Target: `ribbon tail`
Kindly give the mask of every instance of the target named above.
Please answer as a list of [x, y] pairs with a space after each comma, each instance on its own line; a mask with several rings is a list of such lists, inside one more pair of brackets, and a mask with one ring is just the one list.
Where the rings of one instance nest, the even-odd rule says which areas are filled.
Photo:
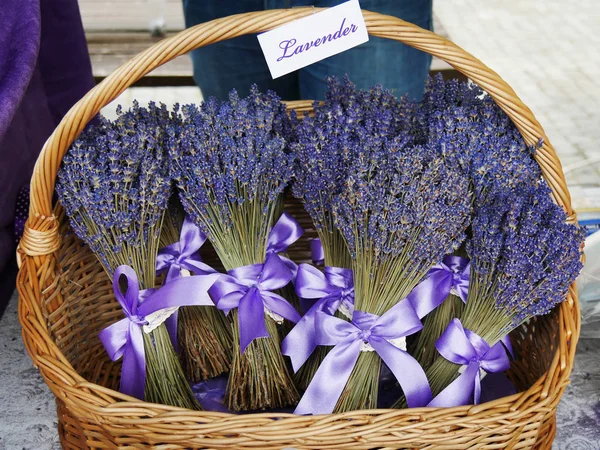
[[436, 270], [427, 278], [416, 286], [407, 297], [420, 319], [424, 317], [442, 303], [444, 302], [450, 292], [452, 285], [452, 279], [450, 274], [443, 270]]
[[217, 273], [217, 271], [213, 268], [207, 264], [197, 260], [187, 259], [181, 265], [188, 270], [196, 275], [207, 275], [213, 273]]
[[508, 354], [514, 359], [514, 353], [511, 341], [509, 335], [505, 335], [501, 340], [501, 342]]
[[475, 376], [474, 385], [474, 390], [473, 401], [474, 405], [475, 405], [479, 404], [481, 396], [481, 376], [479, 368], [478, 369]]
[[479, 364], [476, 362], [470, 362], [463, 374], [462, 374], [434, 398], [427, 406], [432, 407], [450, 407], [467, 405], [471, 403], [475, 389], [476, 377], [479, 373]]
[[409, 407], [420, 407], [425, 406], [432, 400], [432, 393], [425, 372], [421, 366], [412, 356], [383, 339], [372, 339], [371, 344], [394, 375], [398, 381], [402, 389]]
[[324, 359], [296, 408], [294, 414], [328, 414], [332, 413], [343, 391], [360, 354], [360, 340], [353, 340], [347, 343], [342, 342], [334, 347]]
[[129, 340], [126, 346], [123, 358], [123, 363], [121, 372], [120, 391], [125, 394], [143, 400], [144, 398], [146, 371], [145, 362], [145, 354], [141, 326], [130, 322], [129, 329]]
[[311, 259], [314, 265], [324, 265], [324, 252], [320, 238], [315, 238], [310, 241]]
[[244, 353], [249, 344], [256, 338], [266, 338], [270, 336], [266, 328], [265, 319], [264, 306], [262, 297], [259, 291], [254, 287], [240, 300], [238, 308], [238, 320], [240, 344], [241, 353]]
[[146, 298], [142, 304], [138, 307], [139, 314], [146, 316], [161, 309], [179, 306], [215, 306], [209, 295], [208, 291], [219, 277], [219, 273], [201, 276], [180, 277], [166, 284]]
[[286, 299], [279, 295], [269, 291], [265, 291], [262, 295], [262, 299], [266, 308], [272, 312], [296, 324], [301, 318], [300, 314], [297, 311]]

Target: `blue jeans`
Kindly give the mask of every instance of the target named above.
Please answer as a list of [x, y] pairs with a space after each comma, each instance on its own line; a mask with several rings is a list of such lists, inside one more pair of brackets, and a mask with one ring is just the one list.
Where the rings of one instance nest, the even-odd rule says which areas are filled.
[[[406, 94], [415, 99], [422, 97], [426, 77], [429, 71], [432, 56], [392, 40], [370, 37], [368, 42], [345, 52], [333, 56], [274, 80], [272, 79], [257, 39], [255, 35], [246, 35], [197, 49], [192, 52], [195, 79], [205, 98], [212, 95], [225, 100], [231, 89], [236, 88], [241, 96], [246, 96], [252, 84], [256, 83], [261, 91], [273, 90], [285, 100], [312, 99], [323, 99], [326, 88], [325, 78], [332, 75], [341, 78], [347, 74], [357, 87], [363, 89], [379, 84], [391, 89], [399, 96]], [[187, 27], [229, 15], [260, 10], [304, 6], [331, 7], [343, 2], [343, 0], [183, 0], [185, 18]], [[360, 0], [363, 9], [395, 16], [426, 29], [432, 29], [432, 0]]]

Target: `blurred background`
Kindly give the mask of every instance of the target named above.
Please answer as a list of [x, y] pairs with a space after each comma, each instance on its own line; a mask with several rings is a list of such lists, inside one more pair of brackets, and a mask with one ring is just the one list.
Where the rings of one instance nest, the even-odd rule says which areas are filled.
[[[541, 123], [561, 159], [575, 208], [582, 224], [588, 225], [591, 235], [600, 221], [600, 60], [600, 1], [594, 0], [434, 0], [434, 31], [450, 39], [493, 69], [509, 83]], [[181, 0], [79, 0], [95, 81], [99, 82], [121, 64], [159, 40], [185, 28]], [[553, 448], [561, 450], [600, 450], [600, 322], [594, 322], [599, 315], [600, 282], [596, 266], [600, 259], [600, 232], [587, 244], [588, 267], [581, 283], [584, 289], [583, 336], [579, 346], [573, 379], [558, 410], [558, 436]], [[5, 349], [0, 356], [0, 376], [7, 384], [20, 382], [22, 399], [6, 388], [0, 394], [0, 401], [7, 414], [0, 421], [0, 450], [16, 448], [41, 450], [59, 448], [56, 432], [56, 418], [53, 398], [25, 353], [19, 335], [15, 293], [0, 323], [0, 338]], [[143, 104], [153, 99], [171, 105], [175, 103], [199, 103], [203, 98], [192, 77], [192, 63], [187, 55], [172, 61], [138, 82], [103, 110], [104, 115], [114, 117], [117, 103], [127, 107], [136, 99]], [[446, 63], [434, 59], [431, 70], [449, 77], [458, 76]], [[1, 362], [2, 354], [10, 359], [10, 367]]]

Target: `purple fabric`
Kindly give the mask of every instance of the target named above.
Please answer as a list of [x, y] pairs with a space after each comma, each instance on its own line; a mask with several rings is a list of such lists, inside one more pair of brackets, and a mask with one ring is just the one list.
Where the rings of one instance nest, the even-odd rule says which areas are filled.
[[[287, 252], [288, 247], [298, 240], [303, 235], [304, 230], [296, 220], [289, 214], [284, 212], [273, 227], [269, 234], [266, 251], [266, 256], [265, 261], [270, 255]], [[284, 256], [278, 255], [278, 256], [290, 270], [293, 274], [292, 282], [296, 281], [295, 280], [298, 268], [297, 264], [290, 259]]]
[[223, 403], [226, 391], [228, 376], [219, 376], [219, 377], [208, 379], [197, 383], [192, 386], [192, 389], [196, 398], [204, 410], [209, 411], [213, 411], [227, 413], [234, 413], [227, 408]]
[[[100, 339], [112, 361], [124, 358], [121, 372], [120, 391], [143, 400], [145, 384], [145, 356], [142, 326], [148, 324], [146, 317], [159, 310], [176, 306], [213, 305], [207, 291], [218, 277], [218, 274], [178, 278], [158, 289], [148, 289], [140, 291], [138, 279], [135, 272], [130, 266], [122, 265], [115, 270], [113, 277], [113, 289], [116, 297], [126, 317], [102, 330], [99, 334]], [[121, 276], [125, 277], [127, 284], [126, 292], [121, 291], [119, 283]]]
[[[17, 196], [21, 188], [29, 183], [33, 166], [45, 141], [68, 109], [94, 85], [86, 42], [76, 0], [25, 0], [0, 0], [0, 123], [0, 272], [4, 270], [14, 251], [13, 224]], [[0, 297], [0, 304], [9, 299]]]
[[423, 327], [409, 300], [404, 299], [380, 316], [356, 310], [350, 323], [323, 312], [317, 312], [315, 322], [315, 331], [317, 344], [335, 346], [324, 359], [294, 412], [298, 414], [327, 414], [332, 413], [358, 359], [363, 344], [369, 344], [388, 367], [401, 386], [409, 407], [426, 406], [431, 399], [431, 392], [426, 375], [419, 363], [405, 351], [393, 345], [390, 341], [416, 333]]
[[291, 306], [287, 300], [271, 291], [279, 289], [294, 281], [299, 267], [288, 258], [279, 255], [280, 252], [285, 252], [290, 245], [299, 239], [304, 231], [296, 220], [289, 214], [283, 213], [269, 233], [264, 264], [254, 264], [236, 268], [229, 271], [227, 275], [223, 275], [210, 290], [210, 294], [219, 309], [223, 310], [226, 314], [233, 308], [238, 308], [238, 319], [241, 351], [243, 353], [249, 344], [256, 338], [269, 337], [266, 327], [264, 316], [264, 308], [295, 323], [300, 319], [298, 312]]
[[206, 237], [201, 231], [187, 216], [182, 225], [179, 241], [159, 250], [156, 260], [156, 265], [157, 275], [167, 271], [167, 275], [165, 279], [166, 284], [174, 279], [181, 277], [181, 270], [185, 269], [197, 275], [203, 275], [216, 272], [213, 268], [202, 262], [198, 251], [206, 240]]

